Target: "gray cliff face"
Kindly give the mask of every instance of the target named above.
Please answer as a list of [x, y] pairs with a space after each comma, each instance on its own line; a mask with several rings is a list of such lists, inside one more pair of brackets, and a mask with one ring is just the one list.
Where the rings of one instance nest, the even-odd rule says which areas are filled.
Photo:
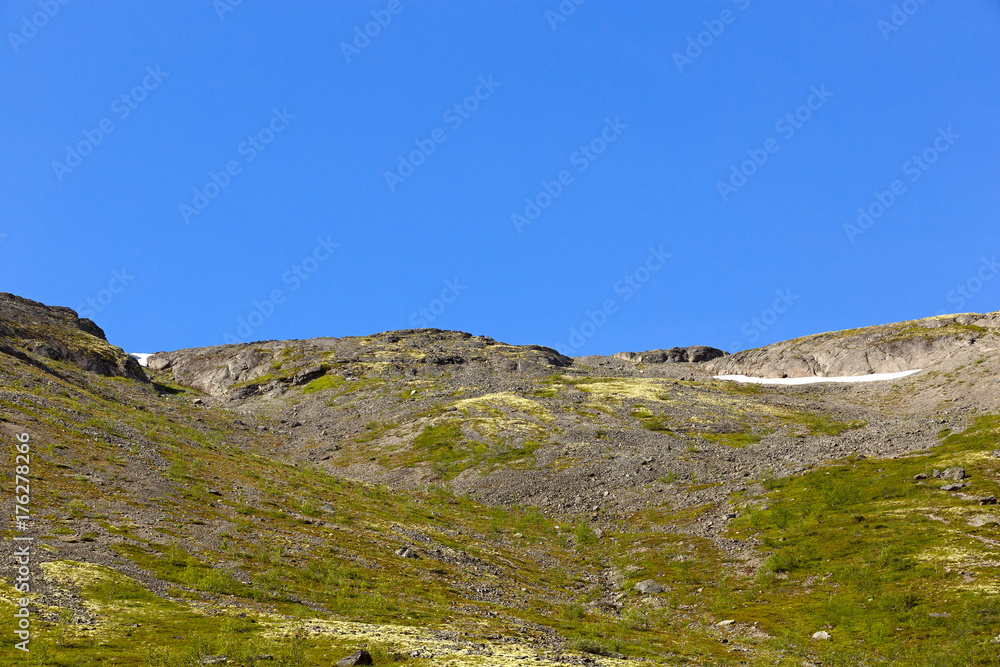
[[712, 347], [700, 346], [680, 347], [674, 347], [666, 350], [660, 349], [636, 353], [630, 352], [622, 352], [615, 354], [614, 358], [637, 363], [653, 364], [674, 363], [701, 363], [725, 356], [725, 352]]
[[1000, 316], [995, 313], [986, 315], [968, 314], [938, 317], [854, 330], [826, 333], [786, 341], [716, 359], [706, 365], [707, 370], [717, 375], [736, 374], [769, 378], [821, 376], [851, 376], [928, 368], [957, 357], [993, 353], [1000, 345]]

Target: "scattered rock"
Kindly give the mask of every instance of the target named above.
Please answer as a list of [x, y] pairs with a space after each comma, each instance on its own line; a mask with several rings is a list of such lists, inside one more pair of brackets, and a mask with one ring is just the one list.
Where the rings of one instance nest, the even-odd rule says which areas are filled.
[[924, 473], [919, 473], [912, 478], [915, 480], [921, 480], [926, 479], [929, 477]]
[[966, 478], [966, 474], [964, 468], [960, 467], [951, 467], [942, 471], [934, 468], [933, 475], [934, 477], [939, 479], [955, 481], [960, 481]]
[[[418, 559], [419, 555], [412, 549], [404, 546], [396, 550], [395, 553], [396, 555], [406, 559]], [[370, 664], [369, 662], [364, 664]]]
[[228, 656], [224, 655], [217, 656], [209, 656], [201, 659], [201, 664], [211, 665], [218, 664], [224, 664], [228, 662]]
[[979, 504], [984, 506], [987, 505], [997, 505], [997, 500], [995, 496], [988, 496], [979, 499]]
[[353, 667], [359, 665], [372, 665], [373, 661], [369, 652], [365, 650], [359, 650], [352, 654], [337, 661], [337, 667]]
[[718, 628], [719, 627], [728, 627], [734, 624], [736, 620], [732, 619], [728, 619], [720, 622], [716, 624]]
[[950, 484], [942, 485], [941, 489], [945, 491], [956, 491], [962, 489], [965, 485], [961, 483], [954, 483]]
[[827, 640], [831, 639], [831, 635], [825, 631], [818, 631], [813, 634], [812, 637], [813, 640]]
[[665, 591], [664, 587], [650, 578], [649, 580], [645, 580], [635, 584], [634, 589], [642, 594], [657, 594]]
[[1000, 524], [1000, 518], [992, 515], [979, 515], [972, 518], [968, 521], [968, 525], [972, 527], [981, 527], [992, 524]]

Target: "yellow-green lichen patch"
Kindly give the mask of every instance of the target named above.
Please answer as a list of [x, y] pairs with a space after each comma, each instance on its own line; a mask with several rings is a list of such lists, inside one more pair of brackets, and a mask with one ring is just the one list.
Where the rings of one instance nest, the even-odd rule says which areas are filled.
[[665, 381], [650, 379], [626, 378], [608, 378], [596, 379], [592, 378], [575, 383], [577, 389], [590, 393], [596, 398], [606, 400], [610, 398], [619, 400], [624, 399], [654, 401], [658, 402], [668, 400], [664, 394], [667, 385]]
[[452, 405], [457, 408], [463, 410], [473, 410], [477, 409], [489, 412], [491, 408], [508, 408], [514, 411], [544, 422], [553, 422], [553, 416], [537, 402], [514, 393], [508, 392], [501, 392], [478, 397], [459, 400]]

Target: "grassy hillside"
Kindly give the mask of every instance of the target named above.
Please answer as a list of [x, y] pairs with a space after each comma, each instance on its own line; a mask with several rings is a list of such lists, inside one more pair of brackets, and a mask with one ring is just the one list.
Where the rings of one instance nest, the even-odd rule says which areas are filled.
[[[526, 659], [546, 664], [636, 660], [682, 665], [991, 665], [1000, 663], [1000, 591], [997, 584], [1000, 513], [989, 499], [1000, 494], [1000, 417], [961, 402], [995, 378], [987, 361], [879, 389], [744, 387], [705, 379], [629, 376], [621, 367], [544, 369], [502, 381], [443, 367], [417, 377], [390, 368], [282, 369], [264, 383], [289, 378], [283, 392], [227, 401], [178, 384], [173, 373], [150, 373], [152, 382], [84, 370], [78, 359], [44, 357], [11, 332], [0, 355], [0, 422], [9, 470], [15, 467], [15, 434], [30, 434], [31, 519], [26, 533], [8, 525], [3, 536], [34, 535], [31, 653], [16, 652], [13, 632], [0, 633], [0, 664], [78, 665], [199, 665], [226, 655], [226, 664], [324, 665], [365, 646], [380, 665], [503, 665]], [[10, 565], [0, 589], [0, 612], [11, 619], [15, 610], [14, 569]], [[300, 424], [312, 405], [332, 433]], [[857, 456], [861, 448], [897, 448], [883, 458]], [[519, 490], [485, 504], [490, 487]], [[504, 346], [505, 356], [534, 355]], [[405, 474], [424, 469], [418, 484]], [[209, 373], [222, 364], [203, 358]]]

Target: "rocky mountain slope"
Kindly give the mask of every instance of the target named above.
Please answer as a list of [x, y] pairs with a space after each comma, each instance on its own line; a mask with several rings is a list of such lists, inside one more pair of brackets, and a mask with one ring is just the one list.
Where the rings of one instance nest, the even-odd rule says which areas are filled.
[[[993, 664], [1000, 656], [997, 575], [999, 457], [997, 315], [960, 315], [808, 337], [731, 355], [704, 346], [571, 359], [545, 347], [508, 345], [483, 336], [426, 329], [351, 338], [275, 341], [157, 353], [144, 369], [74, 312], [0, 294], [0, 428], [10, 444], [18, 433], [31, 436], [33, 517], [26, 528], [39, 544], [32, 557], [33, 658], [40, 664], [276, 664], [328, 664], [364, 645], [380, 664], [507, 664], [513, 660], [582, 664], [643, 660], [666, 664]], [[865, 385], [751, 386], [713, 380], [718, 373], [766, 376], [850, 375], [923, 368], [903, 380]], [[1, 593], [12, 614], [17, 595], [9, 585]], [[0, 651], [12, 656], [14, 639], [6, 637]]]

